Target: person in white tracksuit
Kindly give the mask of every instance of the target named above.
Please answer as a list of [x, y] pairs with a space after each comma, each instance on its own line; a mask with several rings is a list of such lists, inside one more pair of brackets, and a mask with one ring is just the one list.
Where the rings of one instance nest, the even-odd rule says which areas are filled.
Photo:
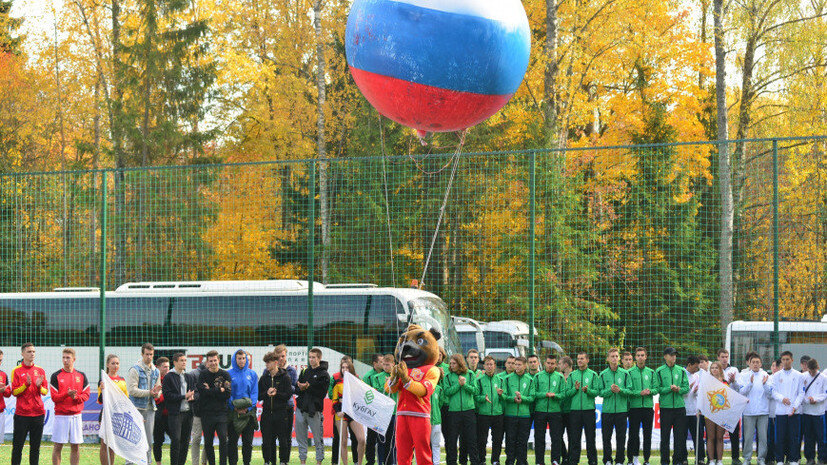
[[752, 458], [754, 443], [754, 437], [757, 432], [758, 442], [757, 464], [764, 465], [767, 453], [767, 435], [769, 415], [769, 399], [771, 392], [768, 385], [769, 376], [762, 368], [762, 359], [756, 354], [752, 354], [748, 362], [749, 367], [746, 371], [739, 374], [739, 392], [750, 400], [744, 410], [742, 418], [744, 443], [743, 455], [745, 464], [749, 464]]
[[800, 428], [801, 422], [799, 410], [804, 397], [803, 386], [803, 375], [792, 368], [793, 354], [788, 351], [781, 353], [782, 369], [773, 375], [770, 380], [773, 397], [776, 401], [776, 426], [775, 459], [778, 465], [783, 465], [786, 461], [792, 465], [797, 465], [800, 460]]
[[818, 458], [821, 463], [827, 462], [827, 444], [825, 444], [824, 417], [824, 405], [827, 398], [827, 378], [819, 372], [817, 359], [810, 359], [807, 366], [808, 370], [803, 376], [803, 400], [801, 409], [802, 415], [802, 427], [804, 435], [804, 454], [808, 464], [815, 462], [817, 446]]

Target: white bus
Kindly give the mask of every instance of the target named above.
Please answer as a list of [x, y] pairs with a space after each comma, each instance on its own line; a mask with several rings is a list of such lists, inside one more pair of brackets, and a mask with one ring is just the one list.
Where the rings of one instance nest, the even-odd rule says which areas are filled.
[[[267, 281], [141, 282], [123, 284], [114, 291], [106, 291], [106, 353], [120, 356], [122, 374], [140, 358], [140, 346], [146, 342], [154, 343], [157, 357], [184, 351], [188, 358], [187, 370], [197, 367], [210, 349], [218, 350], [221, 355], [221, 366], [229, 369], [232, 354], [241, 348], [251, 353], [254, 370], [263, 370], [262, 356], [278, 344], [288, 345], [288, 363], [298, 367], [305, 365], [308, 335], [308, 282], [296, 280], [271, 280]], [[369, 360], [372, 353], [392, 353], [399, 335], [408, 323], [417, 323], [427, 328], [435, 327], [444, 335], [440, 342], [449, 354], [461, 351], [458, 339], [444, 302], [436, 295], [416, 289], [381, 288], [370, 284], [314, 285], [313, 343], [323, 350], [323, 356], [334, 372], [342, 355], [352, 355], [359, 375], [369, 370]], [[48, 375], [61, 368], [61, 349], [72, 346], [77, 352], [77, 367], [95, 382], [99, 379], [100, 291], [93, 288], [61, 288], [53, 292], [0, 294], [0, 347], [6, 355], [2, 369], [8, 373], [20, 358], [20, 344], [33, 341], [37, 349], [36, 362]]]
[[[773, 337], [774, 323], [770, 321], [734, 321], [727, 326], [726, 339], [726, 347], [729, 351], [732, 365], [743, 366], [745, 355], [750, 351], [755, 351], [761, 356], [765, 369], [769, 368], [774, 356], [774, 344]], [[827, 364], [827, 315], [820, 321], [779, 321], [779, 353], [788, 350], [792, 352], [796, 361], [803, 355], [808, 355], [818, 360], [823, 369]]]

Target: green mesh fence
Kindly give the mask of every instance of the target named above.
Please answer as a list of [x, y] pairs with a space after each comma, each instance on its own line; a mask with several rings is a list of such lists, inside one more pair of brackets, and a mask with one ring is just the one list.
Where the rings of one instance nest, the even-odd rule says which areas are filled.
[[[399, 330], [411, 322], [442, 328], [451, 352], [482, 342], [494, 358], [560, 349], [568, 354], [586, 350], [598, 366], [608, 348], [648, 347], [654, 367], [664, 346], [676, 346], [682, 355], [712, 352], [726, 343], [726, 326], [719, 307], [719, 247], [722, 214], [716, 144], [702, 143], [480, 154], [407, 156], [55, 173], [21, 173], [0, 175], [0, 292], [0, 345], [6, 354], [5, 370], [19, 358], [19, 344], [32, 340], [39, 348], [38, 363], [50, 372], [60, 368], [60, 346], [78, 349], [78, 367], [96, 380], [104, 354], [119, 354], [122, 368], [133, 364], [144, 341], [157, 345], [157, 357], [184, 350], [194, 368], [209, 349], [218, 348], [227, 367], [236, 348], [250, 351], [258, 371], [262, 354], [277, 344], [287, 344], [291, 364], [304, 365], [307, 346], [323, 347], [327, 361], [351, 354], [365, 371], [371, 353], [392, 351]], [[733, 159], [733, 320], [772, 322], [777, 308], [781, 331], [753, 325], [732, 336], [733, 361], [740, 364], [746, 350], [761, 350], [768, 364], [778, 348], [823, 346], [825, 333], [810, 329], [784, 331], [783, 320], [820, 320], [825, 308], [825, 236], [827, 225], [823, 138], [731, 142], [727, 148]], [[773, 187], [774, 158], [778, 168], [778, 189]], [[318, 284], [306, 285], [310, 273]], [[423, 291], [410, 289], [415, 279]]]

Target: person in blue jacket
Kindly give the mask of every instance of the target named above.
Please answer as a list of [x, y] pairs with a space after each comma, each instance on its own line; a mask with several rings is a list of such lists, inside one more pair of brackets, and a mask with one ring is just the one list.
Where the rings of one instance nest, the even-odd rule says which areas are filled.
[[[231, 364], [231, 369], [227, 371], [231, 377], [232, 387], [228, 407], [230, 411], [230, 418], [242, 415], [256, 414], [256, 406], [258, 399], [258, 376], [250, 367], [252, 358], [243, 349], [239, 349], [234, 355]], [[238, 461], [238, 439], [241, 435], [242, 443], [242, 458], [245, 465], [250, 464], [252, 456], [252, 445], [256, 422], [249, 420], [243, 430], [237, 432], [233, 421], [228, 421], [227, 450], [228, 461], [230, 465], [236, 465]], [[250, 403], [244, 403], [245, 398]]]

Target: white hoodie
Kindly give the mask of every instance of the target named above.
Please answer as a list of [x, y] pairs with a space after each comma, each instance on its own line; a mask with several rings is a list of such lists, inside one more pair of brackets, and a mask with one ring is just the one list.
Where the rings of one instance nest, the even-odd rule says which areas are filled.
[[[816, 374], [815, 381], [808, 371], [802, 374], [803, 381], [802, 384], [803, 399], [802, 404], [801, 413], [808, 415], [819, 416], [823, 415], [825, 410], [825, 399], [827, 399], [827, 377], [819, 373]], [[811, 396], [816, 403], [810, 403]]]
[[[753, 416], [769, 414], [769, 401], [772, 391], [769, 387], [770, 382], [768, 379], [766, 385], [764, 382], [764, 377], [769, 375], [762, 369], [756, 372], [749, 370], [745, 372], [741, 372], [738, 377], [739, 393], [749, 398], [749, 402], [744, 410], [743, 415]], [[751, 375], [754, 379], [750, 382]]]
[[[776, 401], [776, 416], [787, 415], [791, 413], [799, 413], [798, 410], [804, 397], [802, 382], [803, 378], [800, 372], [793, 369], [787, 370], [782, 369], [773, 375], [768, 383], [772, 383], [772, 393], [773, 397]], [[791, 404], [788, 406], [783, 403], [784, 398], [789, 399]]]

